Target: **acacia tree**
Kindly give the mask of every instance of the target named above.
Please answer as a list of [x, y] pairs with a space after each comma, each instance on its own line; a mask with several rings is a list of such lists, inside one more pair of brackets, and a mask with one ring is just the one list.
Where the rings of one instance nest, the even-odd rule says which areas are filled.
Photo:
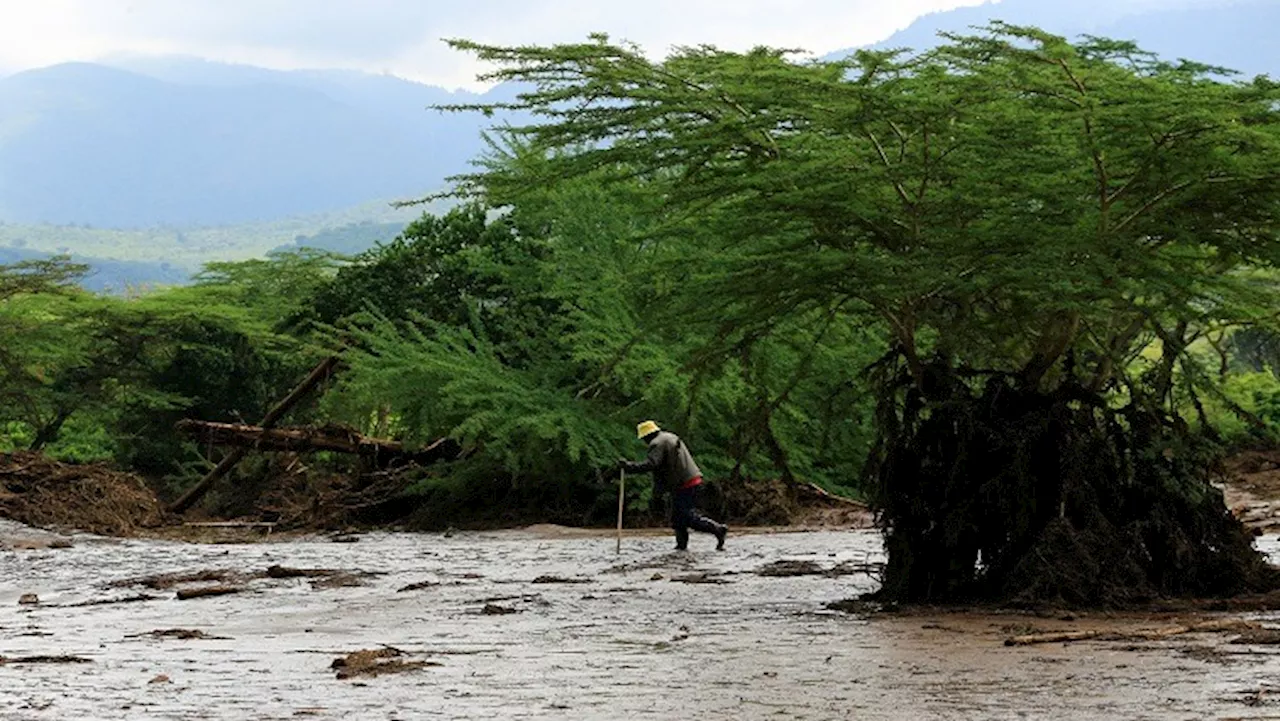
[[290, 257], [242, 264], [220, 264], [207, 270], [196, 287], [177, 288], [129, 299], [91, 294], [74, 285], [87, 269], [61, 258], [0, 266], [0, 446], [18, 446], [81, 458], [113, 454], [136, 469], [157, 473], [170, 472], [176, 462], [196, 456], [193, 447], [173, 430], [173, 422], [187, 415], [224, 420], [253, 415], [288, 388], [307, 358], [298, 359], [301, 344], [274, 329], [291, 311], [284, 301], [319, 283], [328, 266], [316, 259]]
[[877, 445], [866, 467], [890, 552], [883, 595], [896, 600], [1051, 599], [1082, 603], [1122, 602], [1158, 594], [1227, 593], [1270, 585], [1274, 579], [1208, 481], [1213, 455], [1178, 410], [1175, 395], [1196, 401], [1212, 382], [1186, 351], [1202, 335], [1267, 320], [1276, 294], [1249, 271], [1280, 262], [1280, 89], [1269, 79], [1227, 83], [1222, 69], [1161, 61], [1130, 44], [1094, 39], [1075, 44], [1034, 29], [997, 25], [922, 55], [863, 52], [843, 61], [795, 63], [784, 51], [723, 52], [709, 47], [686, 48], [659, 62], [599, 35], [585, 44], [503, 48], [457, 40], [453, 45], [497, 66], [487, 79], [525, 83], [516, 102], [454, 109], [532, 113], [535, 120], [508, 132], [552, 155], [542, 172], [526, 175], [493, 168], [459, 178], [459, 194], [500, 198], [514, 188], [594, 174], [644, 178], [664, 199], [661, 228], [653, 234], [694, 239], [698, 250], [671, 269], [673, 285], [691, 291], [681, 316], [719, 327], [717, 350], [741, 349], [785, 319], [818, 310], [880, 327], [892, 339], [890, 351], [869, 370], [877, 387]]

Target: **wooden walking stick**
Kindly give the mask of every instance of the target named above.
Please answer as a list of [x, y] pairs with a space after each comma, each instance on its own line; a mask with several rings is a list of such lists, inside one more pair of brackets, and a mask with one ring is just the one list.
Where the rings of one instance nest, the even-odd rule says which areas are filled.
[[625, 477], [626, 473], [625, 469], [620, 469], [620, 477], [618, 505], [616, 545], [616, 553], [620, 554], [621, 550], [622, 530], [624, 505], [625, 485]]

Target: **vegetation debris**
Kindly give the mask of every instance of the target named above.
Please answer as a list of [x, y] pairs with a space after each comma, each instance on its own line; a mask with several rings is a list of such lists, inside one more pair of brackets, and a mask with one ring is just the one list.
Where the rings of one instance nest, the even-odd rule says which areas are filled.
[[347, 679], [359, 677], [374, 677], [389, 674], [409, 672], [442, 665], [438, 662], [422, 660], [405, 660], [406, 653], [391, 647], [357, 651], [333, 660], [329, 667], [337, 670], [336, 679]]
[[212, 582], [226, 582], [234, 579], [241, 578], [245, 575], [235, 571], [219, 569], [208, 569], [193, 572], [165, 573], [139, 577], [128, 578], [111, 582], [107, 587], [116, 588], [126, 588], [136, 586], [142, 586], [158, 590], [167, 590], [183, 584]]
[[1160, 640], [1174, 636], [1192, 633], [1252, 633], [1262, 630], [1260, 623], [1235, 619], [1215, 619], [1188, 624], [1133, 631], [1117, 631], [1113, 629], [1089, 629], [1066, 631], [1043, 632], [1012, 636], [1003, 641], [1005, 646], [1023, 646], [1050, 643], [1065, 643], [1089, 640], [1116, 641], [1143, 641]]
[[125, 637], [127, 638], [143, 638], [185, 640], [228, 640], [227, 637], [211, 635], [197, 629], [187, 629], [176, 628], [172, 629], [166, 629], [154, 630], [146, 633], [134, 634]]
[[0, 516], [34, 527], [47, 528], [77, 529], [101, 535], [124, 536], [135, 535], [140, 529], [158, 527], [164, 519], [161, 507], [154, 493], [139, 476], [115, 470], [103, 463], [79, 465], [57, 462], [38, 452], [0, 453]]
[[1260, 628], [1243, 631], [1241, 635], [1231, 640], [1229, 643], [1239, 645], [1280, 645], [1280, 629], [1268, 628]]
[[439, 587], [441, 584], [435, 581], [424, 581], [420, 582], [409, 584], [398, 589], [397, 592], [401, 593], [414, 591], [425, 590]]
[[137, 594], [118, 598], [98, 599], [66, 604], [59, 607], [74, 608], [142, 602], [158, 600], [162, 597], [149, 594]]
[[850, 561], [845, 561], [830, 567], [825, 567], [815, 561], [805, 559], [799, 560], [792, 560], [784, 559], [769, 563], [756, 570], [755, 574], [766, 577], [787, 577], [810, 576], [838, 577], [852, 575], [876, 575], [883, 570], [883, 564], [875, 563], [857, 563]]
[[357, 587], [365, 585], [360, 575], [349, 572], [340, 572], [327, 575], [315, 579], [310, 582], [312, 588], [318, 590], [340, 588]]
[[273, 565], [268, 568], [265, 573], [266, 577], [276, 579], [301, 578], [316, 578], [334, 576], [345, 572], [334, 569], [313, 569], [293, 568], [277, 565]]
[[23, 664], [75, 664], [92, 663], [92, 659], [68, 655], [32, 655], [34, 656], [12, 657], [0, 656], [0, 666], [6, 665]]
[[181, 589], [176, 592], [176, 598], [179, 600], [187, 600], [228, 595], [233, 594], [240, 593], [246, 590], [243, 586], [219, 585], [215, 586], [186, 589]]
[[722, 576], [705, 573], [690, 574], [674, 576], [669, 580], [672, 582], [690, 584], [727, 584], [732, 582], [723, 578]]

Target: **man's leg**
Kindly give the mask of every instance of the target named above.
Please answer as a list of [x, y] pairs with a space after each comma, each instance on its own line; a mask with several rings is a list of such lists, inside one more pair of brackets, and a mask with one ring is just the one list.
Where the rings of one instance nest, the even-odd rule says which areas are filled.
[[[677, 496], [686, 495], [684, 506], [684, 525], [697, 531], [713, 535], [717, 538], [717, 550], [722, 550], [727, 532], [727, 526], [716, 522], [702, 515], [697, 509], [696, 499], [699, 487], [685, 489], [677, 492]], [[677, 503], [677, 508], [682, 504]]]
[[687, 550], [689, 535], [689, 531], [687, 527], [677, 526], [674, 528], [676, 540], [676, 545], [675, 550], [679, 551], [683, 551]]
[[676, 550], [686, 550], [689, 536], [689, 529], [693, 522], [696, 522], [694, 507], [694, 497], [691, 489], [679, 489], [672, 494], [672, 523], [676, 538]]

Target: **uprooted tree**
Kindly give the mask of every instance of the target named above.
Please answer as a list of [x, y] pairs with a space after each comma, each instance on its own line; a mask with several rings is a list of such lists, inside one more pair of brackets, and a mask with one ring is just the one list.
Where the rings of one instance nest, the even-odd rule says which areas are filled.
[[716, 351], [738, 354], [783, 319], [822, 311], [884, 329], [891, 348], [868, 372], [878, 395], [877, 440], [867, 477], [884, 527], [889, 558], [882, 596], [912, 602], [982, 600], [1123, 603], [1159, 595], [1224, 594], [1274, 587], [1276, 579], [1211, 484], [1216, 449], [1200, 408], [1214, 381], [1197, 363], [1197, 341], [1274, 320], [1274, 268], [1280, 260], [1280, 88], [1268, 80], [1230, 81], [1222, 69], [1161, 61], [1129, 44], [1093, 39], [1076, 44], [1035, 30], [998, 25], [920, 55], [864, 51], [842, 61], [796, 62], [783, 51], [724, 52], [706, 47], [682, 49], [661, 62], [599, 36], [584, 44], [513, 48], [454, 42], [497, 67], [487, 78], [526, 84], [514, 103], [453, 109], [532, 112], [536, 121], [507, 131], [518, 141], [547, 152], [536, 174], [497, 166], [460, 178], [459, 193], [499, 204], [522, 188], [591, 175], [643, 181], [665, 200], [653, 247], [669, 236], [694, 241], [706, 254], [671, 264], [667, 281], [679, 319], [718, 328]]

